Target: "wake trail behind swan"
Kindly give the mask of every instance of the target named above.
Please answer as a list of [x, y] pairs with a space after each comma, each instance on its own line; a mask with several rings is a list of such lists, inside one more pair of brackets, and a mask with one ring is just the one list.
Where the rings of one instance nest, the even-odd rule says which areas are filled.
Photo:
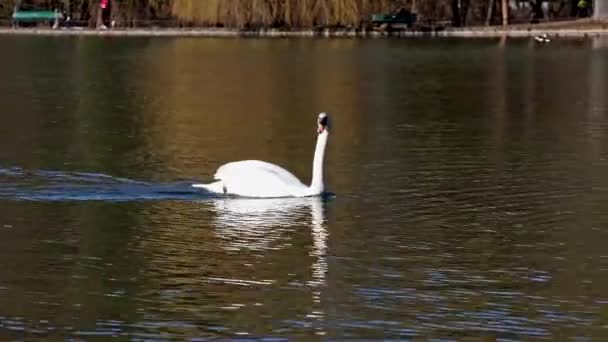
[[73, 172], [38, 170], [26, 170], [19, 168], [0, 168], [0, 200], [49, 201], [132, 201], [155, 200], [180, 200], [191, 201], [205, 199], [217, 198], [218, 195], [190, 186], [196, 182], [183, 181], [168, 183], [161, 183], [149, 182], [125, 178], [121, 178], [99, 173]]

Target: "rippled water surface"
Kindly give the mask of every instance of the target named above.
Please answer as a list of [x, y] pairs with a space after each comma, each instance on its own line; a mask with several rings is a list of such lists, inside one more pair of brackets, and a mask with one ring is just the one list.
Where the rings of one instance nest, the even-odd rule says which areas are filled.
[[[558, 40], [543, 46], [530, 41], [466, 40], [158, 39], [0, 37], [0, 340], [85, 340], [176, 341], [214, 338], [466, 340], [608, 340], [608, 40]], [[319, 198], [258, 200], [215, 197], [192, 189], [189, 183], [209, 181], [219, 164], [239, 159], [261, 159], [281, 165], [307, 183], [310, 179], [316, 115], [326, 110], [333, 119], [325, 167], [326, 185], [332, 194]]]

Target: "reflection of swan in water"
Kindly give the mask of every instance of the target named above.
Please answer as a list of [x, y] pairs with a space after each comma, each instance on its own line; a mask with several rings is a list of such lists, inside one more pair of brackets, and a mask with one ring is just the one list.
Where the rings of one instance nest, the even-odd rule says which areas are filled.
[[[307, 225], [306, 217], [311, 217], [314, 222], [323, 219], [323, 199], [319, 197], [301, 198], [250, 199], [246, 198], [225, 198], [213, 200], [216, 220], [219, 224], [216, 234], [226, 242], [225, 249], [237, 249], [264, 250], [270, 248], [270, 243], [280, 238], [283, 234], [297, 226]], [[313, 233], [318, 225], [313, 223]]]
[[[312, 265], [312, 278], [308, 283], [313, 292], [313, 302], [315, 308], [308, 317], [319, 321], [324, 318], [324, 313], [320, 306], [321, 289], [325, 285], [326, 275], [328, 269], [326, 259], [328, 233], [326, 229], [326, 218], [324, 204], [325, 199], [321, 197], [301, 198], [250, 199], [242, 198], [232, 198], [218, 199], [213, 202], [216, 209], [216, 218], [220, 224], [215, 233], [225, 241], [225, 248], [229, 250], [249, 249], [254, 250], [264, 250], [286, 248], [285, 246], [271, 247], [272, 242], [278, 240], [282, 235], [298, 226], [306, 225], [310, 227], [313, 240], [313, 247], [309, 254], [316, 258]], [[322, 327], [318, 327], [317, 334], [324, 334]], [[310, 220], [305, 220], [309, 214]]]
[[[310, 253], [315, 257], [315, 261], [312, 266], [312, 280], [308, 283], [313, 289], [313, 301], [318, 310], [313, 311], [310, 317], [322, 321], [325, 316], [321, 306], [321, 289], [325, 286], [328, 267], [326, 259], [327, 249], [327, 242], [328, 234], [325, 226], [326, 219], [323, 207], [321, 201], [317, 200], [312, 202], [312, 210], [311, 231], [313, 239], [313, 251]], [[316, 328], [317, 334], [324, 335], [323, 325]]]

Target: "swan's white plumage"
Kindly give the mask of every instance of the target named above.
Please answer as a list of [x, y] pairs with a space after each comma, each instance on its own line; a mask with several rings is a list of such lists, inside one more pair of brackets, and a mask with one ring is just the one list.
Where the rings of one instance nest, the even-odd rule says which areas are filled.
[[232, 162], [221, 166], [217, 171], [214, 178], [220, 182], [222, 186], [222, 192], [238, 196], [253, 197], [296, 197], [307, 196], [308, 187], [300, 182], [294, 175], [279, 166], [266, 162], [255, 160], [247, 160], [243, 161]]
[[227, 163], [218, 168], [214, 176], [215, 182], [208, 184], [193, 184], [194, 187], [206, 189], [207, 191], [246, 197], [260, 197], [264, 198], [283, 197], [302, 197], [319, 195], [324, 191], [323, 176], [323, 169], [324, 151], [326, 146], [328, 134], [327, 125], [327, 117], [324, 112], [319, 117], [319, 132], [313, 160], [313, 172], [311, 185], [307, 186], [291, 173], [283, 168], [274, 164], [257, 160], [247, 160]]

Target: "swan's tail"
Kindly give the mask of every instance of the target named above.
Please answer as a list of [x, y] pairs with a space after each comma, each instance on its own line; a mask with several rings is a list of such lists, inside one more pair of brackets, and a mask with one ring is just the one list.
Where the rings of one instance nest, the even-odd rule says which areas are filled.
[[210, 192], [217, 193], [226, 193], [225, 188], [220, 180], [215, 182], [207, 184], [193, 184], [192, 187], [204, 189]]

